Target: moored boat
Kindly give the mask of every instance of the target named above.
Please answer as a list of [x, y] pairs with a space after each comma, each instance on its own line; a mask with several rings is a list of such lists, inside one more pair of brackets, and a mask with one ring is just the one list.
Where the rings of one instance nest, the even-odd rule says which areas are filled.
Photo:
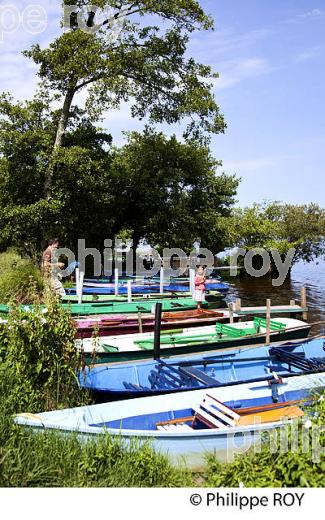
[[[187, 328], [163, 332], [160, 339], [161, 351], [161, 356], [183, 355], [232, 348], [266, 342], [266, 320], [262, 318], [256, 318], [252, 321], [235, 323], [231, 325], [218, 323], [214, 325], [193, 328]], [[76, 341], [77, 348], [82, 349], [87, 364], [92, 363], [107, 363], [145, 359], [153, 357], [154, 334], [150, 333], [134, 334], [102, 337], [94, 339], [90, 338]], [[300, 320], [281, 318], [274, 318], [270, 324], [271, 335], [270, 336], [271, 342], [306, 338], [310, 331], [311, 326]]]
[[[318, 338], [307, 341], [288, 343], [279, 343], [274, 347], [267, 346], [247, 347], [221, 353], [213, 353], [183, 357], [179, 356], [174, 358], [115, 364], [101, 364], [84, 368], [79, 374], [79, 382], [82, 387], [90, 390], [97, 402], [107, 401], [114, 397], [146, 396], [187, 391], [199, 388], [210, 388], [228, 385], [236, 385], [265, 379], [267, 373], [271, 380], [276, 373], [279, 380], [284, 377], [290, 377], [301, 374], [325, 371], [324, 338]], [[276, 385], [274, 391], [278, 390]]]
[[[103, 336], [120, 335], [137, 333], [141, 330], [145, 333], [154, 331], [155, 315], [141, 312], [137, 315], [133, 314], [107, 315], [102, 315], [85, 318], [75, 318], [77, 330], [76, 334], [78, 338], [88, 338], [92, 337], [94, 333], [99, 336]], [[198, 327], [219, 322], [225, 322], [229, 321], [229, 311], [225, 310], [199, 309], [192, 309], [192, 310], [168, 312], [163, 312], [161, 326], [161, 330], [180, 330], [186, 327]], [[238, 316], [234, 313], [234, 320], [238, 321]]]
[[[173, 299], [153, 300], [137, 302], [113, 302], [99, 303], [69, 304], [62, 304], [62, 307], [70, 311], [72, 315], [80, 315], [84, 316], [89, 315], [107, 314], [138, 313], [149, 313], [153, 311], [156, 303], [162, 303], [163, 311], [167, 311], [171, 312], [175, 311], [195, 309], [197, 307], [197, 303], [191, 298], [182, 298], [175, 300]], [[1, 304], [0, 307], [0, 313], [7, 314], [10, 312], [10, 306]], [[219, 306], [215, 302], [211, 303], [203, 302], [202, 305], [205, 308]], [[22, 305], [21, 308], [27, 311], [33, 311], [33, 305]], [[46, 315], [46, 306], [41, 307]]]
[[184, 464], [193, 469], [201, 469], [205, 464], [206, 454], [210, 452], [220, 461], [232, 461], [235, 455], [245, 453], [248, 449], [261, 440], [264, 432], [287, 425], [289, 418], [301, 417], [303, 414], [298, 406], [303, 399], [308, 399], [310, 392], [325, 386], [325, 373], [292, 376], [282, 381], [278, 391], [278, 402], [274, 403], [271, 387], [266, 379], [262, 382], [244, 383], [237, 386], [224, 386], [207, 390], [202, 389], [165, 396], [138, 398], [131, 401], [122, 401], [36, 414], [21, 414], [15, 418], [15, 423], [38, 430], [59, 430], [65, 435], [76, 431], [81, 440], [93, 440], [97, 437], [107, 434], [128, 444], [134, 442], [149, 442], [156, 451], [166, 454], [174, 464]]

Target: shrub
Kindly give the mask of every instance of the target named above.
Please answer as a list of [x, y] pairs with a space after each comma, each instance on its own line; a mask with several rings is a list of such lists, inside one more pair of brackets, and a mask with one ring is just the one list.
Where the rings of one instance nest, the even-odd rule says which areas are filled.
[[63, 309], [59, 302], [52, 297], [47, 303], [46, 314], [37, 305], [33, 311], [25, 311], [20, 308], [13, 308], [9, 315], [8, 324], [0, 329], [0, 347], [2, 355], [5, 361], [1, 364], [0, 375], [4, 372], [10, 374], [11, 380], [10, 396], [12, 409], [16, 412], [28, 408], [29, 411], [49, 410], [54, 408], [74, 406], [84, 403], [88, 394], [79, 388], [76, 375], [80, 362], [80, 356], [75, 347], [75, 329], [69, 312]]
[[16, 302], [21, 304], [30, 303], [38, 303], [41, 301], [44, 288], [44, 284], [40, 269], [33, 264], [30, 260], [22, 259], [14, 250], [10, 250], [0, 255], [0, 303], [7, 303]]

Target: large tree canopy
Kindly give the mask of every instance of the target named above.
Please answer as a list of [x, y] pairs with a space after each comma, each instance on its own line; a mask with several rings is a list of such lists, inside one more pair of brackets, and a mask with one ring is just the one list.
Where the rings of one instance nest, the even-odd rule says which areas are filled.
[[235, 177], [222, 174], [217, 176], [217, 169], [222, 165], [212, 157], [207, 147], [193, 142], [181, 143], [174, 136], [168, 138], [147, 128], [143, 135], [135, 132], [128, 134], [128, 143], [120, 149], [113, 151], [112, 174], [116, 180], [116, 187], [121, 197], [121, 205], [124, 211], [122, 219], [126, 227], [133, 231], [132, 237], [136, 243], [142, 236], [161, 249], [165, 247], [176, 247], [191, 251], [194, 240], [201, 240], [202, 246], [218, 252], [228, 245], [225, 241], [227, 234], [225, 228], [227, 218], [233, 205], [239, 181]]
[[195, 239], [200, 238], [204, 245], [218, 251], [225, 245], [223, 238], [225, 234], [223, 220], [229, 214], [238, 183], [236, 179], [224, 175], [216, 176], [216, 170], [220, 164], [211, 157], [208, 147], [193, 141], [180, 143], [175, 137], [168, 138], [148, 127], [144, 133], [127, 134], [127, 143], [120, 148], [112, 147], [111, 136], [93, 125], [82, 111], [75, 109], [71, 115], [62, 145], [55, 155], [56, 174], [53, 180], [53, 196], [46, 200], [42, 197], [43, 179], [59, 115], [58, 111], [50, 109], [46, 97], [40, 97], [30, 102], [16, 103], [6, 95], [0, 99], [0, 226], [0, 249], [15, 245], [34, 256], [39, 252], [43, 239], [57, 234], [63, 243], [75, 250], [77, 238], [85, 238], [88, 247], [103, 248], [104, 239], [119, 236], [126, 228], [136, 244], [143, 236], [161, 247], [168, 246], [190, 249]]
[[[185, 56], [190, 33], [196, 30], [212, 29], [212, 22], [195, 0], [146, 0], [140, 1], [116, 0], [64, 0], [65, 7], [74, 5], [68, 17], [70, 29], [57, 38], [44, 50], [38, 44], [25, 53], [39, 65], [39, 75], [45, 88], [62, 98], [62, 107], [56, 128], [55, 137], [44, 180], [43, 194], [45, 198], [51, 197], [56, 165], [56, 154], [62, 146], [71, 115], [73, 103], [77, 94], [87, 88], [88, 95], [86, 105], [88, 115], [96, 121], [104, 111], [119, 107], [122, 102], [132, 101], [131, 114], [140, 119], [147, 116], [152, 123], [175, 123], [184, 119], [188, 121], [185, 136], [199, 139], [210, 134], [224, 131], [225, 123], [214, 98], [209, 78], [215, 77], [209, 66], [196, 63], [194, 59]], [[109, 17], [100, 16], [101, 12], [91, 6], [107, 10]], [[116, 34], [113, 25], [121, 22], [120, 33]]]
[[310, 204], [296, 205], [277, 202], [268, 202], [261, 204], [255, 204], [251, 207], [243, 209], [237, 208], [228, 221], [229, 244], [250, 249], [255, 248], [276, 249], [284, 256], [290, 248], [296, 249], [295, 261], [303, 260], [309, 262], [318, 257], [325, 255], [325, 210], [317, 204]]

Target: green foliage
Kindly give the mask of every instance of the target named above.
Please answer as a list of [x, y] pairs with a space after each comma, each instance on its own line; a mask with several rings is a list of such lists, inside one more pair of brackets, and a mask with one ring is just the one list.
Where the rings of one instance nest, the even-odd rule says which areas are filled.
[[229, 244], [249, 249], [254, 248], [276, 249], [284, 256], [291, 247], [296, 249], [295, 261], [302, 260], [309, 262], [316, 258], [325, 254], [325, 210], [316, 204], [295, 205], [276, 202], [269, 202], [262, 204], [254, 204], [251, 208], [236, 209], [228, 223]]
[[4, 361], [0, 366], [0, 379], [10, 374], [10, 392], [8, 388], [12, 411], [37, 411], [69, 406], [84, 402], [88, 399], [87, 395], [79, 389], [75, 374], [79, 366], [80, 360], [74, 344], [75, 338], [75, 329], [69, 313], [63, 309], [55, 299], [48, 299], [46, 314], [37, 308], [32, 312], [27, 312], [18, 308], [12, 310], [8, 319], [8, 324], [0, 328], [0, 347]]
[[[111, 8], [111, 19], [121, 26], [118, 39], [114, 38], [111, 24], [100, 20], [100, 13], [91, 12], [87, 18], [84, 8], [93, 5], [93, 1], [72, 2], [65, 0], [64, 4], [76, 6], [74, 15], [70, 19], [72, 30], [65, 32], [57, 38], [45, 49], [41, 49], [39, 45], [35, 45], [24, 54], [31, 58], [39, 67], [39, 75], [45, 86], [69, 99], [88, 87], [87, 112], [96, 121], [105, 110], [118, 108], [121, 103], [129, 100], [133, 103], [131, 109], [132, 116], [142, 118], [148, 115], [151, 122], [163, 122], [174, 123], [190, 116], [191, 122], [188, 126], [187, 135], [199, 136], [203, 132], [218, 132], [224, 130], [225, 124], [213, 96], [209, 80], [215, 76], [210, 67], [195, 62], [194, 58], [187, 58], [186, 53], [189, 36], [194, 30], [209, 30], [214, 25], [197, 1], [169, 0], [154, 1], [146, 0], [138, 2], [126, 1], [118, 5], [113, 0], [105, 0], [99, 3], [101, 8]], [[82, 12], [89, 28], [97, 26], [96, 30], [86, 32], [78, 27], [77, 15]], [[154, 16], [160, 25], [147, 25], [152, 21]]]
[[13, 250], [0, 254], [0, 303], [9, 303], [13, 302], [20, 303], [39, 303], [42, 296], [42, 292], [44, 288], [44, 282], [40, 270], [29, 260], [23, 259]]
[[143, 134], [133, 132], [128, 134], [128, 143], [120, 149], [114, 149], [111, 169], [117, 191], [123, 195], [123, 205], [121, 218], [126, 228], [134, 230], [132, 237], [136, 243], [142, 237], [161, 248], [166, 247], [178, 247], [192, 251], [192, 245], [199, 237], [204, 245], [214, 251], [220, 251], [226, 246], [224, 225], [231, 210], [239, 181], [235, 177], [222, 174], [216, 175], [220, 163], [212, 157], [208, 148], [193, 142], [181, 143], [173, 136], [169, 138], [147, 127]]
[[[325, 487], [325, 457], [324, 453], [325, 431], [321, 427], [325, 422], [325, 400], [322, 396], [309, 412], [312, 416], [313, 427], [320, 427], [318, 439], [313, 428], [305, 429], [301, 420], [297, 428], [298, 435], [293, 434], [294, 430], [288, 426], [288, 449], [285, 443], [281, 446], [281, 438], [278, 434], [276, 446], [270, 450], [270, 442], [265, 442], [260, 452], [254, 453], [253, 449], [244, 454], [237, 456], [234, 462], [227, 464], [220, 464], [212, 454], [207, 457], [208, 467], [206, 478], [206, 487], [237, 487], [241, 485], [248, 487]], [[319, 441], [319, 458], [317, 454], [317, 445]], [[296, 449], [291, 448], [296, 445]]]
[[[17, 154], [13, 157], [8, 150], [0, 166], [6, 164], [7, 173], [0, 177], [0, 247], [4, 248], [13, 245], [36, 260], [44, 240], [59, 235], [62, 244], [76, 251], [76, 238], [84, 238], [88, 247], [95, 247], [101, 251], [105, 238], [133, 238], [135, 242], [144, 237], [161, 247], [180, 247], [190, 251], [194, 241], [200, 237], [205, 247], [217, 252], [227, 245], [227, 220], [231, 210], [239, 181], [235, 178], [218, 172], [221, 164], [213, 158], [208, 148], [193, 141], [185, 143], [179, 142], [175, 136], [168, 138], [150, 128], [146, 128], [143, 134], [135, 132], [127, 135], [127, 143], [120, 148], [105, 148], [108, 136], [75, 117], [67, 133], [65, 143], [56, 157], [56, 166], [62, 173], [53, 179], [53, 196], [50, 202], [41, 198], [46, 165], [37, 165], [43, 172], [39, 180], [33, 179], [33, 166], [26, 171], [25, 154], [19, 154], [23, 123], [16, 130], [15, 121], [6, 119], [4, 139], [10, 130], [12, 143], [17, 143]], [[30, 182], [36, 182], [37, 186], [31, 195], [19, 173], [24, 167]], [[46, 153], [40, 144], [25, 136], [36, 156]], [[0, 124], [0, 144], [2, 137]], [[21, 106], [12, 110], [21, 110]]]

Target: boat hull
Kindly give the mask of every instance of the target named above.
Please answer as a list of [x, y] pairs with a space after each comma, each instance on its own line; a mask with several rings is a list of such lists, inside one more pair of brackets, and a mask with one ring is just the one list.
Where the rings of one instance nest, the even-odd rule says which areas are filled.
[[[231, 428], [194, 430], [184, 433], [161, 431], [154, 429], [145, 429], [146, 417], [157, 414], [178, 414], [185, 409], [191, 410], [199, 404], [206, 395], [206, 389], [180, 393], [172, 396], [159, 396], [147, 398], [139, 398], [132, 401], [123, 401], [44, 413], [36, 415], [23, 414], [15, 418], [15, 423], [41, 431], [55, 429], [67, 436], [76, 431], [82, 441], [93, 440], [107, 434], [129, 445], [136, 441], [140, 444], [149, 442], [155, 451], [166, 455], [174, 465], [185, 465], [194, 470], [203, 469], [206, 465], [206, 454], [211, 453], [221, 462], [231, 462], [235, 456], [245, 454], [249, 448], [260, 449], [260, 442], [266, 431], [271, 431], [283, 426], [283, 422], [263, 424]], [[271, 391], [267, 382], [243, 384], [236, 387], [222, 387], [209, 390], [208, 394], [236, 410], [244, 406], [259, 406], [272, 403]], [[285, 404], [292, 400], [308, 398], [310, 391], [325, 388], [325, 373], [295, 377], [285, 380], [279, 391], [280, 402]], [[132, 429], [124, 427], [132, 421], [139, 425]]]
[[[255, 345], [258, 344], [265, 345], [266, 341], [266, 337], [264, 336], [258, 339], [253, 337], [245, 337], [225, 340], [221, 340], [207, 344], [205, 343], [163, 348], [161, 350], [161, 357], [168, 357], [178, 355], [184, 355], [208, 352], [213, 352], [233, 348], [237, 348]], [[148, 359], [152, 359], [153, 355], [153, 350], [138, 350], [140, 351], [116, 352], [96, 352], [95, 354], [89, 353], [84, 353], [85, 362], [88, 364], [114, 363], [119, 362], [138, 361]], [[308, 338], [311, 328], [308, 324], [305, 328], [291, 331], [287, 330], [270, 336], [271, 342], [284, 342], [292, 340]]]

